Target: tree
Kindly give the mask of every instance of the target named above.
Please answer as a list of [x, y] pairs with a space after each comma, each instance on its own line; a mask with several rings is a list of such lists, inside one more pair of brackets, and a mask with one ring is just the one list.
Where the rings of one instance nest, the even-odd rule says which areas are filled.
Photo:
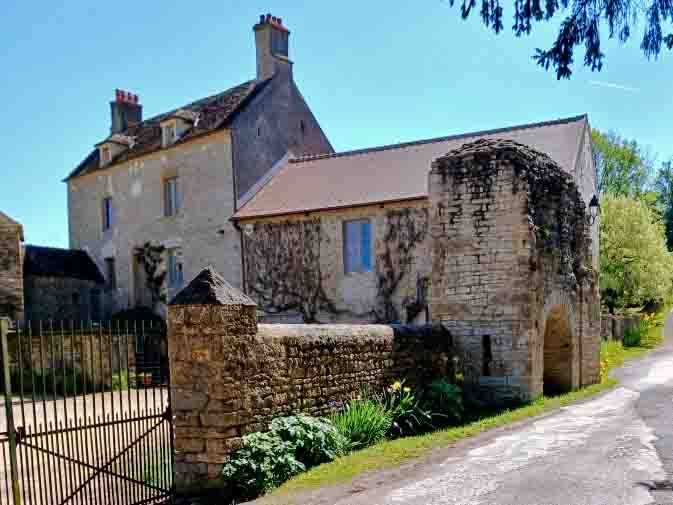
[[653, 159], [645, 149], [634, 140], [625, 139], [613, 132], [602, 133], [597, 130], [592, 130], [592, 137], [593, 155], [598, 174], [599, 193], [620, 196], [630, 196], [637, 197], [645, 195], [648, 183], [653, 170]]
[[666, 161], [661, 167], [657, 175], [655, 183], [655, 187], [657, 194], [657, 203], [659, 204], [662, 214], [662, 218], [664, 225], [668, 249], [673, 251], [673, 167], [671, 161]]
[[[584, 65], [590, 67], [592, 71], [601, 71], [605, 54], [601, 51], [601, 29], [606, 27], [609, 38], [617, 38], [622, 44], [631, 37], [632, 27], [637, 26], [638, 16], [644, 16], [645, 20], [642, 40], [640, 47], [648, 59], [658, 56], [663, 46], [673, 49], [673, 33], [664, 33], [664, 25], [673, 22], [673, 3], [669, 0], [646, 0], [639, 2], [632, 0], [551, 0], [545, 0], [543, 5], [540, 0], [514, 0], [514, 22], [512, 29], [516, 36], [530, 35], [534, 23], [551, 21], [560, 11], [567, 13], [561, 23], [554, 42], [549, 49], [544, 50], [537, 48], [533, 60], [547, 71], [551, 66], [556, 72], [557, 79], [571, 78], [574, 51], [577, 46], [584, 46]], [[485, 26], [497, 34], [503, 30], [503, 9], [499, 0], [481, 0], [480, 15]], [[463, 0], [461, 7], [461, 17], [467, 19], [476, 6], [476, 0]], [[452, 6], [455, 0], [448, 0]]]
[[645, 202], [627, 197], [609, 195], [602, 198], [602, 212], [600, 234], [600, 262], [601, 272], [600, 283], [603, 302], [612, 313], [619, 308], [640, 306], [650, 302], [661, 302], [671, 293], [673, 274], [673, 256], [666, 247], [663, 227], [657, 220]]

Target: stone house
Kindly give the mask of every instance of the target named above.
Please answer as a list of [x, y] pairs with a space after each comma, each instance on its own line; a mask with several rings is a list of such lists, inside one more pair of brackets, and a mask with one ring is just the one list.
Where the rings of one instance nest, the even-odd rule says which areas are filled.
[[118, 89], [111, 107], [111, 133], [97, 145], [67, 177], [70, 247], [88, 251], [107, 279], [116, 278], [115, 288], [108, 293], [105, 307], [108, 314], [127, 307], [151, 306], [157, 310], [205, 265], [213, 265], [235, 286], [242, 286], [241, 237], [231, 217], [288, 159], [306, 154], [332, 152], [332, 147], [305, 101], [293, 78], [293, 64], [289, 57], [289, 31], [280, 19], [267, 14], [254, 26], [257, 71], [254, 79], [213, 95], [148, 119], [143, 119], [142, 108], [136, 95]]
[[[253, 198], [234, 214], [233, 219], [242, 230], [245, 291], [257, 301], [267, 321], [319, 322], [422, 322], [432, 318], [428, 304], [432, 265], [430, 220], [431, 216], [428, 177], [433, 161], [464, 144], [484, 139], [509, 139], [546, 153], [576, 181], [586, 207], [597, 192], [595, 168], [591, 154], [590, 128], [586, 115], [558, 120], [347, 152], [293, 158], [285, 161], [271, 182], [260, 189]], [[591, 229], [593, 248], [591, 264], [595, 270], [598, 266], [598, 222]]]
[[23, 244], [23, 226], [0, 211], [0, 317], [8, 317], [15, 321], [28, 320], [82, 321], [102, 319], [103, 313], [103, 299], [105, 290], [110, 288], [90, 256], [85, 251], [54, 248]]
[[103, 300], [105, 291], [110, 288], [90, 256], [85, 251], [26, 245], [24, 254], [23, 277], [25, 308], [25, 316], [27, 320], [38, 321], [42, 320], [71, 321], [78, 322], [103, 319]]

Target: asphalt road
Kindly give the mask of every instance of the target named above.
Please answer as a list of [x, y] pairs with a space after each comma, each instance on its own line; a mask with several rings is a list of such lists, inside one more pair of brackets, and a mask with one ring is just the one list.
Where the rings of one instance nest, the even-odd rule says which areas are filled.
[[615, 371], [614, 375], [621, 380], [619, 387], [592, 399], [519, 424], [487, 433], [451, 447], [437, 450], [424, 460], [408, 463], [397, 469], [367, 474], [344, 486], [328, 488], [294, 499], [294, 503], [353, 505], [397, 504], [405, 505], [624, 505], [673, 504], [671, 481], [673, 477], [673, 314], [669, 314], [665, 329], [666, 343], [662, 348]]

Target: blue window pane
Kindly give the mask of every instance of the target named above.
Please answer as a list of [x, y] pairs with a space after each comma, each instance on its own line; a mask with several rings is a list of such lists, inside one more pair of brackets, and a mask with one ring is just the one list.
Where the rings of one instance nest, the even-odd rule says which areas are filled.
[[369, 271], [372, 269], [371, 258], [371, 228], [369, 220], [361, 222], [361, 247], [362, 269], [364, 271]]

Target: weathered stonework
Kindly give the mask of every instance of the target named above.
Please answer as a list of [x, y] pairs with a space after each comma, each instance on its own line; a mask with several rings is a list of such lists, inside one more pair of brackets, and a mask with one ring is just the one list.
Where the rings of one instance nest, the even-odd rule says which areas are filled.
[[[426, 292], [430, 277], [430, 261], [427, 202], [407, 202], [403, 204], [390, 204], [263, 219], [242, 223], [246, 292], [257, 301], [267, 320], [271, 322], [281, 321], [293, 312], [297, 316], [293, 322], [405, 323], [426, 321]], [[344, 222], [364, 218], [371, 220], [373, 270], [365, 272], [344, 273]]]
[[21, 225], [4, 214], [0, 211], [0, 317], [8, 317], [15, 320], [23, 318], [24, 308], [23, 277], [22, 244], [23, 238], [23, 229]]
[[406, 378], [410, 384], [424, 383], [438, 376], [453, 377], [452, 343], [450, 334], [440, 326], [322, 325], [258, 325], [254, 302], [234, 289], [212, 270], [205, 270], [169, 306], [169, 356], [171, 367], [171, 388], [175, 438], [177, 486], [183, 489], [218, 475], [229, 454], [240, 446], [241, 437], [248, 433], [265, 430], [273, 417], [304, 412], [317, 415], [331, 411], [330, 402], [347, 399], [365, 384], [381, 387], [398, 378]]
[[512, 141], [482, 140], [464, 146], [435, 161], [429, 179], [432, 250], [432, 277], [431, 316], [450, 329], [460, 354], [467, 384], [476, 398], [489, 401], [526, 400], [539, 396], [545, 387], [551, 390], [566, 390], [597, 382], [599, 377], [600, 311], [597, 273], [592, 267], [591, 229], [582, 196], [571, 176], [562, 171], [548, 156]]

